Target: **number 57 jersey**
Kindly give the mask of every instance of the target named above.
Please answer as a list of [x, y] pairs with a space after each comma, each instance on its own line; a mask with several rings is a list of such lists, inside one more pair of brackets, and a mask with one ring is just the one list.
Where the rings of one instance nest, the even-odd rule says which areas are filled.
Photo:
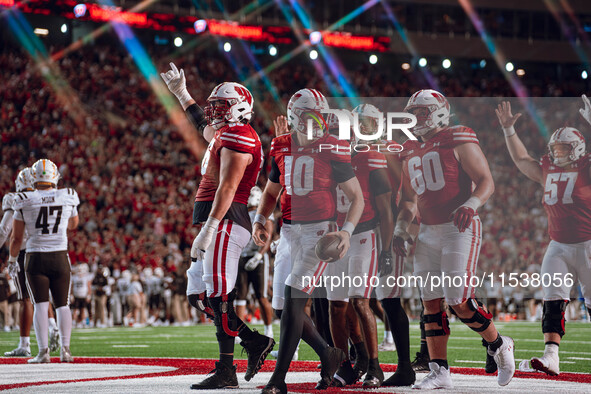
[[45, 252], [64, 251], [68, 249], [67, 229], [69, 218], [78, 216], [77, 207], [80, 203], [78, 195], [74, 189], [66, 188], [62, 189], [37, 190], [32, 192], [25, 192], [17, 193], [14, 204], [15, 220], [24, 221], [26, 230], [29, 237], [26, 246], [27, 252]]
[[270, 152], [270, 156], [274, 158], [280, 173], [279, 181], [284, 190], [281, 199], [281, 208], [283, 215], [283, 220], [287, 223], [297, 222], [304, 223], [318, 222], [336, 219], [336, 184], [341, 181], [338, 173], [344, 167], [348, 166], [352, 174], [350, 148], [346, 141], [338, 139], [331, 135], [326, 135], [306, 146], [299, 146], [293, 139], [291, 134], [286, 134], [273, 139]]

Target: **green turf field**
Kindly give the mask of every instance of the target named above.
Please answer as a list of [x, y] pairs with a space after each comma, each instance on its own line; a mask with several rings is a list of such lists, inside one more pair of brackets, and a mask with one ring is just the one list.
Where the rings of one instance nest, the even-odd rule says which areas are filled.
[[[71, 348], [74, 356], [182, 357], [211, 358], [217, 357], [217, 347], [214, 327], [209, 324], [189, 327], [168, 327], [85, 329], [77, 329], [73, 331]], [[567, 333], [560, 347], [561, 363], [561, 372], [582, 372], [591, 373], [591, 323], [571, 322], [567, 326]], [[459, 323], [451, 323], [452, 335], [449, 342], [448, 358], [451, 366], [464, 367], [484, 367], [485, 350], [478, 335]], [[543, 354], [544, 347], [540, 323], [520, 322], [501, 323], [497, 321], [497, 326], [504, 335], [512, 336], [515, 340], [516, 360], [520, 360]], [[0, 332], [0, 354], [13, 349], [18, 342], [18, 332]], [[418, 350], [420, 337], [418, 323], [412, 323], [411, 328], [411, 357]], [[299, 360], [317, 360], [315, 353], [305, 344], [300, 347]], [[396, 363], [395, 352], [380, 353], [380, 361], [387, 363]], [[242, 347], [236, 345], [236, 358], [246, 358], [241, 353]], [[32, 346], [33, 356], [37, 352], [35, 339], [33, 333]], [[275, 340], [279, 340], [279, 326], [274, 326]], [[379, 324], [379, 338], [381, 342], [383, 325]], [[254, 325], [261, 331], [263, 327]]]

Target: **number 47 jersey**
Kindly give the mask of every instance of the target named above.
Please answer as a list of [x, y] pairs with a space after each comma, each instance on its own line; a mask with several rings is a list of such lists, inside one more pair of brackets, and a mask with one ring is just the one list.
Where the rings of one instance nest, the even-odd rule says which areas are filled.
[[78, 195], [74, 189], [65, 188], [61, 189], [38, 190], [31, 192], [25, 192], [17, 193], [14, 202], [15, 220], [24, 221], [28, 237], [26, 248], [27, 252], [45, 252], [64, 251], [68, 249], [67, 229], [69, 218], [78, 216], [77, 207], [80, 203]]

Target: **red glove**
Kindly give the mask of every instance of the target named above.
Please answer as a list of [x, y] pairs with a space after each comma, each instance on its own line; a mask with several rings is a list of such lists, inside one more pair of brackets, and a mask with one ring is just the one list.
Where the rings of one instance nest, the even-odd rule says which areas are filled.
[[459, 232], [463, 233], [470, 225], [473, 218], [477, 213], [473, 208], [466, 206], [460, 206], [451, 216], [450, 220], [453, 218], [454, 225], [458, 228]]

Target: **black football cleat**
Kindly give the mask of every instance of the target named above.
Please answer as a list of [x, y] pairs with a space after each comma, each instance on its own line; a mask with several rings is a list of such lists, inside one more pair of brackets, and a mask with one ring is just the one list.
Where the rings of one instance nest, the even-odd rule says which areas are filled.
[[239, 388], [236, 372], [236, 364], [231, 369], [220, 362], [215, 363], [216, 368], [211, 372], [215, 372], [199, 383], [194, 384], [190, 386], [191, 389], [200, 390], [208, 390], [230, 388]]
[[411, 365], [407, 363], [406, 365], [398, 364], [397, 368], [394, 374], [387, 379], [382, 382], [382, 387], [394, 387], [409, 386], [415, 383], [416, 379], [416, 374]]
[[384, 375], [383, 371], [378, 364], [377, 368], [370, 367], [366, 375], [362, 386], [365, 388], [379, 388], [384, 380]]
[[287, 389], [285, 382], [277, 383], [272, 383], [270, 382], [262, 389], [261, 394], [285, 394], [288, 392]]
[[239, 343], [244, 349], [246, 351], [248, 360], [246, 373], [245, 374], [245, 380], [250, 381], [262, 367], [267, 356], [271, 351], [275, 344], [275, 339], [262, 335], [255, 330], [253, 338], [248, 340], [243, 340]]
[[316, 387], [317, 390], [323, 390], [327, 389], [330, 385], [332, 381], [334, 375], [345, 359], [346, 357], [344, 352], [340, 349], [333, 347], [329, 347], [325, 349], [325, 350], [321, 359], [321, 379], [318, 383]]
[[429, 364], [430, 358], [428, 354], [424, 354], [420, 352], [416, 352], [416, 359], [411, 362], [411, 366], [415, 372], [428, 372], [430, 371]]
[[361, 377], [367, 373], [369, 366], [369, 359], [367, 355], [368, 354], [361, 355], [360, 353], [355, 361], [353, 368], [356, 374], [357, 378], [357, 380], [361, 379]]
[[356, 372], [352, 366], [350, 360], [345, 360], [334, 375], [331, 385], [333, 387], [343, 387], [354, 384], [358, 380], [358, 376]]
[[497, 365], [495, 361], [493, 356], [491, 356], [488, 352], [488, 343], [483, 339], [482, 338], [482, 342], [483, 346], [487, 349], [486, 355], [486, 359], [485, 372], [488, 374], [492, 374], [496, 372], [497, 370]]

